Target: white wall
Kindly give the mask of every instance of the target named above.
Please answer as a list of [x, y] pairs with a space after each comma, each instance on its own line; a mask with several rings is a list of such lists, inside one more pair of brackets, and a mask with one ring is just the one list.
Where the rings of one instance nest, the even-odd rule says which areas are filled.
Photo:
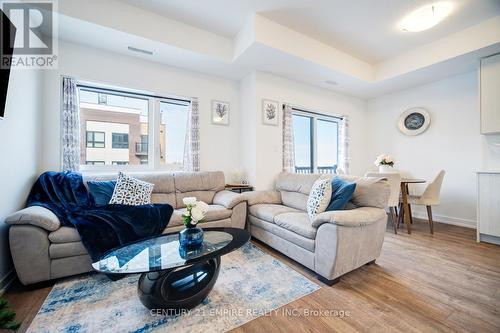
[[[443, 185], [440, 205], [434, 209], [435, 219], [439, 221], [476, 227], [476, 183], [474, 171], [483, 168], [488, 149], [484, 144], [485, 139], [480, 135], [479, 123], [478, 84], [478, 73], [474, 71], [419, 87], [370, 100], [368, 104], [368, 153], [366, 163], [368, 168], [374, 169], [373, 161], [378, 154], [385, 153], [393, 155], [396, 160], [396, 166], [404, 175], [431, 180], [441, 168], [447, 171]], [[429, 129], [421, 135], [413, 137], [402, 135], [397, 128], [397, 122], [401, 113], [410, 107], [425, 107], [431, 115], [431, 123]], [[424, 216], [424, 209], [414, 209], [416, 215]]]
[[[40, 164], [41, 98], [42, 93], [41, 72], [32, 70], [12, 70], [10, 79], [5, 114], [5, 118], [0, 121], [0, 148], [2, 155], [0, 166], [0, 221], [3, 221], [6, 216], [24, 207], [25, 202], [30, 189], [38, 174]], [[0, 258], [0, 290], [12, 276], [8, 274], [13, 270], [10, 254], [8, 240], [8, 226], [0, 222], [0, 250], [2, 254]]]
[[240, 83], [240, 136], [239, 140], [240, 144], [240, 155], [241, 167], [244, 172], [249, 183], [255, 186], [256, 182], [257, 166], [256, 162], [257, 150], [257, 137], [256, 126], [257, 122], [256, 103], [256, 86], [255, 71], [243, 79]]
[[[60, 93], [61, 76], [70, 76], [87, 81], [152, 92], [166, 95], [189, 96], [199, 97], [200, 119], [201, 153], [201, 170], [223, 170], [227, 174], [232, 170], [239, 167], [239, 100], [239, 86], [237, 82], [197, 73], [110, 52], [63, 42], [59, 43], [59, 69], [55, 71], [48, 71], [44, 77], [44, 86], [49, 93], [44, 95], [43, 144], [43, 170], [60, 170], [60, 102], [61, 98]], [[226, 101], [230, 103], [230, 126], [211, 125], [211, 99]]]
[[[345, 115], [349, 116], [350, 124], [350, 173], [355, 174], [363, 174], [365, 165], [366, 138], [365, 133], [365, 102], [360, 99], [338, 94], [328, 90], [314, 87], [262, 72], [256, 72], [244, 80], [254, 80], [252, 84], [245, 83], [246, 88], [255, 85], [255, 99], [249, 98], [249, 103], [253, 103], [246, 112], [253, 112], [251, 117], [245, 114], [246, 120], [241, 126], [251, 128], [256, 134], [255, 138], [242, 142], [242, 152], [251, 154], [245, 160], [245, 166], [249, 172], [250, 179], [257, 189], [273, 188], [274, 179], [282, 170], [282, 136], [281, 113], [279, 126], [268, 126], [262, 124], [261, 107], [262, 99], [269, 99], [287, 103], [327, 114]], [[244, 129], [240, 132], [246, 136]], [[251, 145], [255, 144], [255, 148]]]

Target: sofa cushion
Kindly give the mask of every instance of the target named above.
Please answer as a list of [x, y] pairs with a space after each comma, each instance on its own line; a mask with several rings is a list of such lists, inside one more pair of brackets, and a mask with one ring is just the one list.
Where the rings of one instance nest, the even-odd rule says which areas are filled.
[[292, 212], [290, 213], [285, 213], [277, 215], [274, 219], [274, 223], [279, 226], [296, 233], [304, 237], [311, 239], [315, 239], [317, 229], [313, 227], [310, 219], [307, 213], [303, 212]]
[[213, 199], [213, 203], [219, 205], [221, 205], [229, 209], [231, 209], [238, 204], [244, 201], [245, 199], [243, 195], [231, 191], [225, 190], [223, 190], [216, 193]]
[[[225, 218], [230, 218], [232, 214], [232, 210], [227, 209], [223, 206], [219, 205], [208, 205], [208, 209], [205, 215], [204, 222], [206, 222], [227, 219]], [[177, 225], [182, 225], [182, 214], [187, 211], [185, 208], [174, 210], [173, 219], [175, 215], [175, 223], [180, 219], [180, 224]], [[168, 226], [173, 226], [172, 219]]]
[[248, 205], [250, 206], [258, 204], [282, 204], [281, 197], [281, 192], [274, 190], [264, 190], [262, 191], [251, 191], [245, 192], [241, 195], [243, 199], [247, 201]]
[[343, 210], [352, 197], [356, 187], [356, 183], [349, 183], [338, 177], [334, 177], [332, 181], [332, 193], [331, 200], [326, 210], [326, 211]]
[[81, 241], [76, 242], [64, 243], [54, 243], [49, 246], [49, 254], [51, 259], [70, 257], [88, 254]]
[[[153, 193], [175, 193], [174, 176], [172, 172], [167, 172], [161, 171], [162, 172], [153, 171], [155, 172], [148, 171], [150, 172], [132, 172], [126, 173], [135, 178], [155, 185], [154, 188]], [[116, 180], [118, 175], [116, 172], [109, 173], [84, 174], [84, 182], [93, 181], [97, 181]]]
[[280, 191], [281, 196], [282, 200], [282, 204], [292, 208], [297, 209], [303, 211], [307, 211], [307, 202], [309, 197], [308, 195], [297, 192]]
[[96, 206], [100, 206], [109, 204], [113, 194], [116, 183], [116, 181], [112, 180], [110, 181], [88, 181], [87, 186], [91, 197], [93, 201]]
[[168, 224], [166, 229], [170, 228], [168, 227], [173, 227], [183, 225], [183, 220], [182, 216], [183, 212], [182, 210], [174, 210], [169, 223]]
[[151, 195], [155, 184], [148, 183], [132, 177], [121, 172], [120, 171], [114, 190], [112, 197], [109, 203], [112, 204], [135, 205], [143, 205], [151, 203]]
[[387, 219], [386, 211], [382, 208], [370, 207], [360, 207], [349, 210], [328, 211], [317, 215], [312, 223], [313, 227], [317, 228], [325, 223], [331, 223], [347, 227], [363, 227], [377, 222], [382, 219]]
[[277, 177], [275, 189], [281, 192], [282, 203], [287, 206], [304, 211], [306, 211], [306, 207], [309, 194], [314, 183], [320, 176], [316, 174], [300, 174], [283, 172]]
[[28, 224], [42, 228], [48, 231], [52, 231], [56, 230], [60, 228], [60, 221], [54, 213], [48, 209], [40, 206], [30, 206], [14, 213], [5, 218], [5, 223], [12, 225], [18, 224], [20, 225], [24, 224]]
[[276, 226], [273, 222], [268, 222], [253, 216], [249, 216], [249, 222], [252, 226], [256, 226], [262, 229], [272, 233]]
[[224, 174], [221, 172], [196, 172], [194, 173], [185, 172], [181, 173], [176, 173], [174, 177], [176, 200], [176, 208], [182, 208], [186, 206], [183, 203], [183, 198], [188, 197], [196, 197], [198, 200], [206, 202], [208, 204], [212, 204], [215, 193], [224, 190], [225, 184]]
[[258, 204], [249, 207], [249, 213], [254, 216], [266, 221], [270, 222], [274, 222], [274, 217], [279, 214], [291, 212], [300, 212], [299, 210], [282, 205], [272, 204]]
[[316, 180], [312, 188], [308, 198], [307, 205], [307, 212], [312, 221], [317, 214], [324, 212], [328, 206], [332, 195], [332, 184], [330, 179], [321, 178]]
[[[154, 184], [153, 192], [151, 195], [151, 203], [167, 203], [175, 207], [176, 203], [174, 179], [174, 176], [172, 172], [156, 171], [152, 172], [130, 172], [129, 175], [135, 178], [149, 183]], [[107, 173], [85, 174], [84, 179], [87, 187], [89, 187], [88, 182], [93, 181], [102, 181], [117, 180], [117, 172]]]
[[296, 192], [301, 193], [308, 196], [310, 192], [314, 183], [321, 176], [317, 174], [303, 174], [283, 172], [278, 177], [276, 181], [276, 189], [279, 191]]
[[[315, 239], [306, 238], [299, 234], [277, 225], [273, 223], [267, 222], [253, 216], [249, 216], [250, 229], [253, 233], [254, 228], [258, 228], [278, 237], [282, 238], [302, 248], [311, 252], [314, 252], [315, 248]], [[289, 249], [292, 251], [294, 249]]]
[[[234, 227], [234, 225], [231, 218], [226, 219], [206, 222], [197, 225], [203, 229], [207, 228], [224, 227]], [[163, 232], [163, 234], [166, 234], [178, 232], [186, 228], [182, 225], [174, 226], [169, 225]]]
[[79, 234], [77, 230], [73, 227], [70, 227], [64, 226], [53, 232], [51, 232], [48, 236], [49, 240], [53, 243], [63, 243], [76, 242], [81, 241], [80, 235]]
[[198, 201], [202, 201], [208, 204], [212, 204], [216, 192], [214, 191], [191, 191], [193, 192], [180, 193], [176, 193], [176, 208], [181, 209], [185, 207], [184, 202], [183, 204], [183, 199], [189, 197], [195, 197]]
[[177, 206], [176, 205], [176, 198], [174, 193], [157, 193], [153, 192], [151, 195], [151, 202], [154, 204], [169, 204], [173, 207]]
[[356, 182], [356, 188], [353, 194], [351, 201], [356, 207], [369, 207], [386, 208], [387, 206], [390, 193], [390, 187], [385, 178], [373, 177], [356, 177], [344, 175], [339, 177], [349, 182]]

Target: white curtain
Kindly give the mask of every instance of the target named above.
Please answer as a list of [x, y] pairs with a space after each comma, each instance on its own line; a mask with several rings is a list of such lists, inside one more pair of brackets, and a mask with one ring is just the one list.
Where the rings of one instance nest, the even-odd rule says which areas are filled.
[[192, 98], [188, 112], [188, 116], [186, 136], [184, 152], [184, 171], [200, 171], [200, 146], [199, 123], [199, 113], [198, 98]]
[[338, 173], [342, 173], [347, 174], [349, 173], [349, 122], [347, 116], [343, 116], [342, 120], [340, 124], [339, 133], [339, 138], [340, 142], [339, 147], [339, 158]]
[[284, 104], [283, 107], [283, 171], [290, 172], [295, 172], [295, 167], [294, 144], [293, 127], [292, 110], [292, 106], [288, 104]]
[[63, 93], [61, 125], [62, 127], [62, 167], [63, 171], [78, 171], [80, 164], [80, 124], [77, 81], [73, 78], [65, 77], [63, 79]]

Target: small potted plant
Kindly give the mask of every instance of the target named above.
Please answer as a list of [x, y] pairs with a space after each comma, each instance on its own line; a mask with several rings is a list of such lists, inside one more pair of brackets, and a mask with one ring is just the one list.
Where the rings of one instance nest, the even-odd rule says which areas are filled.
[[179, 234], [179, 240], [180, 246], [190, 248], [196, 248], [200, 246], [203, 242], [203, 231], [199, 226], [198, 228], [198, 223], [204, 222], [205, 215], [208, 210], [208, 206], [205, 202], [196, 200], [196, 197], [187, 197], [183, 199], [184, 206], [186, 204], [186, 210], [182, 215], [185, 228]]
[[381, 154], [376, 159], [374, 163], [379, 168], [379, 172], [382, 173], [394, 173], [395, 171], [394, 169], [395, 161], [393, 157], [389, 155]]
[[4, 329], [16, 331], [20, 326], [20, 323], [16, 322], [15, 320], [15, 316], [16, 316], [15, 312], [11, 310], [7, 301], [3, 299], [0, 299], [0, 329]]

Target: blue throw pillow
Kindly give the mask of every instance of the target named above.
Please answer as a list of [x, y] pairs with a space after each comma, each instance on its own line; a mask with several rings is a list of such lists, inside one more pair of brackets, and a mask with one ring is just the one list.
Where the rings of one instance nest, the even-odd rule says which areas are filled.
[[326, 211], [341, 210], [343, 209], [352, 197], [356, 187], [356, 183], [350, 183], [345, 181], [338, 177], [334, 177], [332, 181], [332, 195], [331, 200], [328, 207], [327, 207]]
[[87, 183], [90, 194], [96, 206], [108, 205], [112, 197], [116, 183], [116, 181], [88, 181]]

